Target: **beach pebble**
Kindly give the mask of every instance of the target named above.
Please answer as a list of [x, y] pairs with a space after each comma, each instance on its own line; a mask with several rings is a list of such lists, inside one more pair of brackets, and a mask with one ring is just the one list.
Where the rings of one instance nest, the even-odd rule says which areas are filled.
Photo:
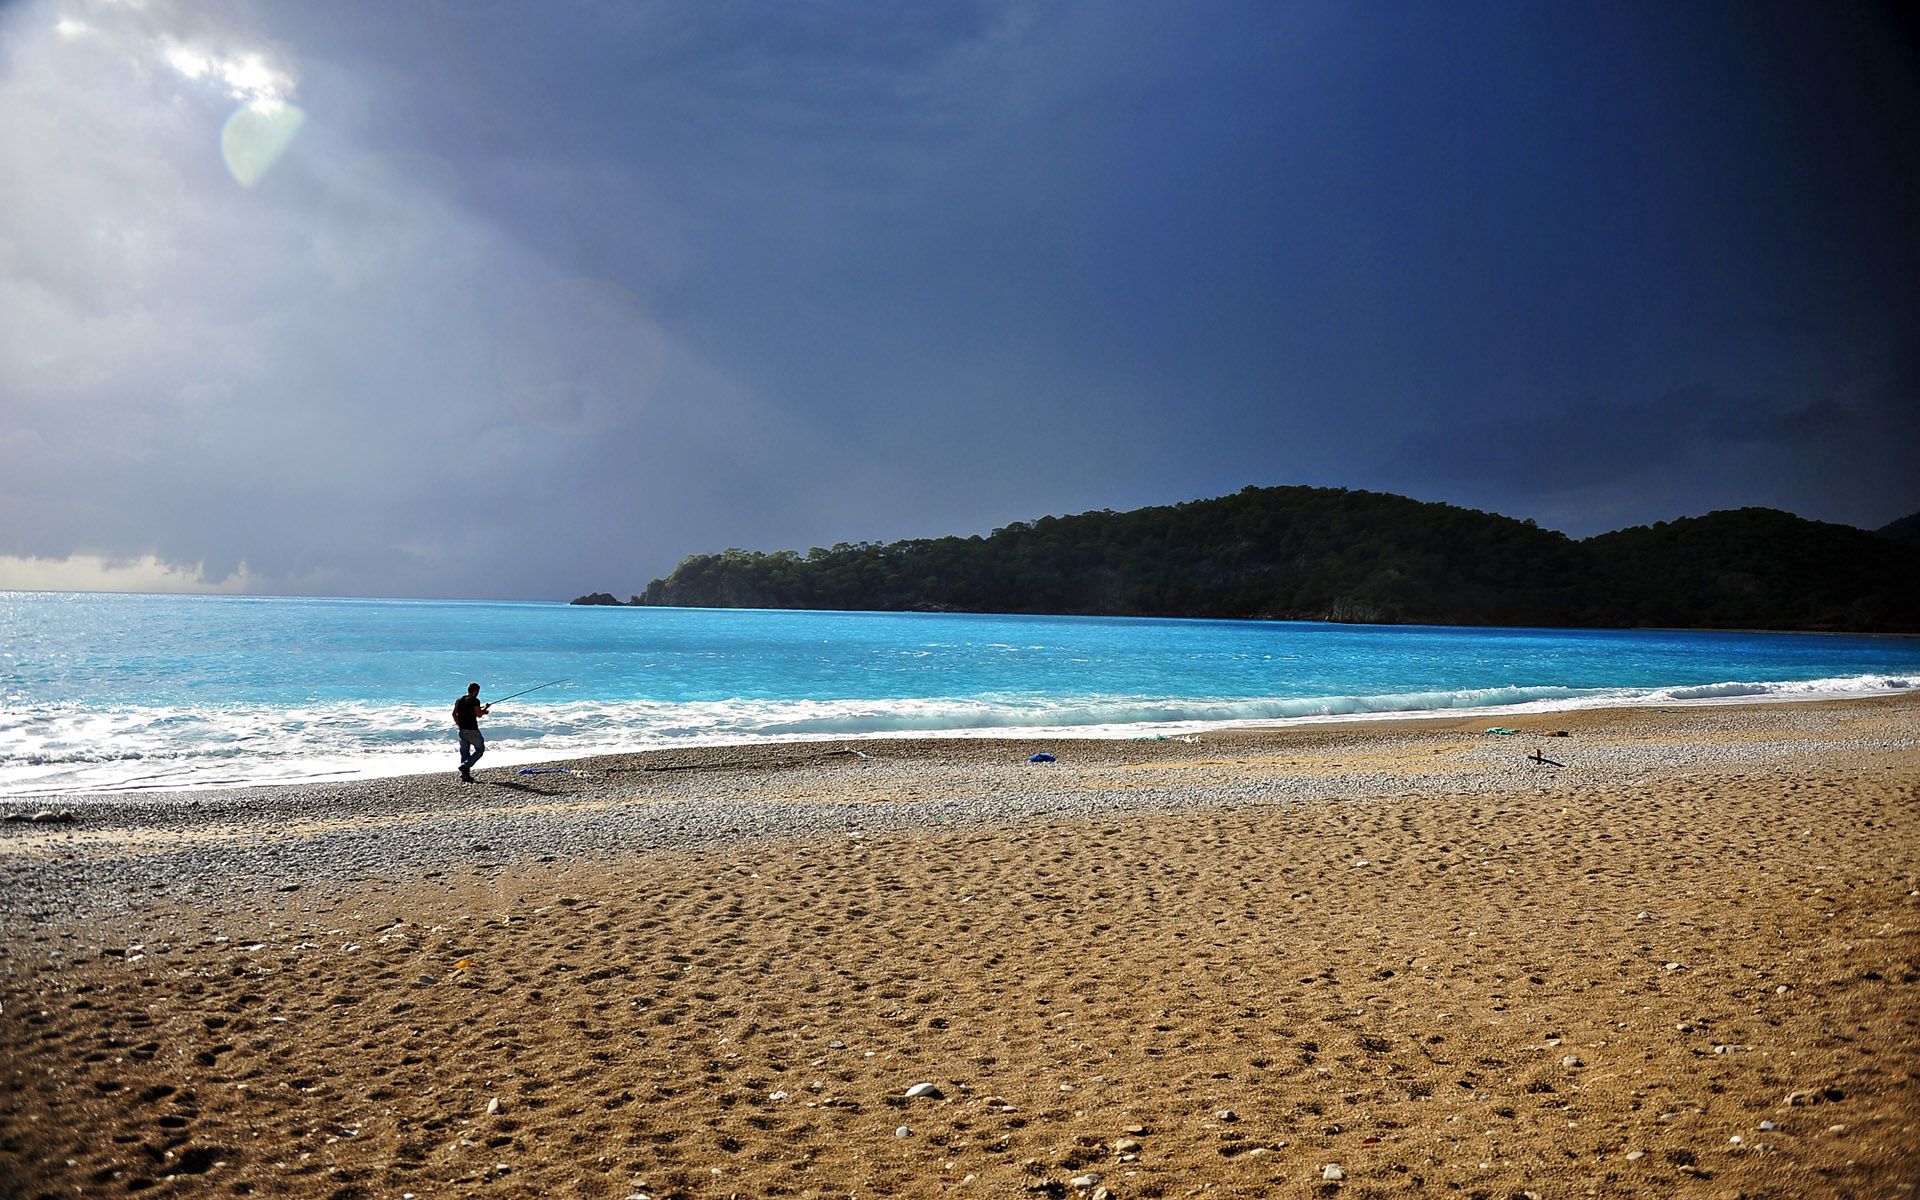
[[1371, 866], [1372, 864], [1370, 860], [1363, 858], [1356, 858], [1351, 865], [1356, 868], [1362, 868]]
[[1683, 964], [1676, 961], [1670, 961], [1665, 963], [1663, 969], [1670, 971], [1675, 971], [1683, 969]]
[[1778, 1128], [1777, 1124], [1771, 1120], [1764, 1120], [1757, 1125], [1759, 1130], [1764, 1132], [1773, 1131]]
[[775, 1102], [782, 1101], [788, 1098], [788, 1093], [784, 1091], [775, 1091], [769, 1094], [768, 1099]]
[[1124, 1138], [1114, 1142], [1112, 1148], [1117, 1153], [1137, 1153], [1143, 1148], [1141, 1142], [1132, 1138]]
[[1224, 1123], [1235, 1123], [1240, 1119], [1237, 1113], [1231, 1109], [1221, 1109], [1216, 1114], [1217, 1119]]
[[1322, 1180], [1336, 1182], [1346, 1179], [1346, 1174], [1343, 1168], [1337, 1163], [1330, 1163], [1323, 1165], [1320, 1173]]
[[500, 1100], [495, 1097], [489, 1099], [485, 1109], [485, 1113], [490, 1116], [498, 1114], [501, 1110]]
[[1817, 1104], [1826, 1101], [1838, 1101], [1845, 1098], [1845, 1092], [1838, 1088], [1830, 1087], [1817, 1091], [1796, 1090], [1789, 1093], [1786, 1098], [1785, 1103], [1790, 1106], [1801, 1106]]
[[907, 1126], [903, 1125], [896, 1128], [894, 1132], [894, 1137], [903, 1139], [911, 1136], [911, 1129]]
[[935, 1084], [923, 1081], [910, 1086], [904, 1093], [906, 1098], [913, 1099], [925, 1097], [935, 1099], [943, 1098], [943, 1094]]
[[1103, 1177], [1099, 1172], [1090, 1172], [1072, 1177], [1069, 1181], [1069, 1185], [1077, 1189], [1091, 1189], [1100, 1183]]
[[1563, 1067], [1571, 1069], [1581, 1068], [1585, 1065], [1583, 1060], [1578, 1055], [1565, 1055], [1561, 1060]]
[[1831, 1135], [1842, 1135], [1847, 1131], [1848, 1126], [1844, 1124], [1832, 1124], [1827, 1129], [1827, 1133]]
[[1625, 1156], [1627, 1161], [1638, 1161], [1646, 1156], [1646, 1152], [1642, 1150], [1629, 1151]]

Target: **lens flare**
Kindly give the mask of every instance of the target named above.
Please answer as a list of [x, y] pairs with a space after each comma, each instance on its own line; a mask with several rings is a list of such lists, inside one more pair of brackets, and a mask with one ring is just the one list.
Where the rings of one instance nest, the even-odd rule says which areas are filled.
[[244, 187], [252, 188], [268, 173], [284, 154], [305, 121], [305, 113], [294, 105], [280, 101], [253, 101], [238, 108], [224, 124], [221, 135], [222, 156], [231, 176]]

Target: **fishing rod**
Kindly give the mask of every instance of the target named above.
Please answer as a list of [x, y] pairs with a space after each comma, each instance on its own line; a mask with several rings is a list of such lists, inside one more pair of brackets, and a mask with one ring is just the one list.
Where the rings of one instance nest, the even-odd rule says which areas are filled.
[[500, 703], [505, 700], [509, 700], [536, 691], [563, 683], [572, 681], [568, 679], [559, 679], [531, 687], [487, 703], [489, 708]]

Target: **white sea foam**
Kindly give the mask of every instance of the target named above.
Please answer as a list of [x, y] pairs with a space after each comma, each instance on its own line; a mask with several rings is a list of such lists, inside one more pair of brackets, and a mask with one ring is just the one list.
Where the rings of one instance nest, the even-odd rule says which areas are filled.
[[[1719, 683], [1655, 688], [1584, 689], [1528, 686], [1347, 696], [1188, 699], [1145, 696], [1043, 697], [1010, 693], [953, 699], [774, 700], [740, 699], [684, 703], [584, 700], [524, 706], [489, 722], [486, 767], [668, 747], [856, 737], [943, 736], [1135, 736], [1278, 724], [1451, 713], [1507, 714], [1598, 707], [1817, 699], [1893, 693], [1915, 686], [1908, 676], [1861, 675], [1805, 681]], [[443, 708], [339, 703], [299, 707], [233, 706], [207, 709], [25, 705], [0, 712], [0, 796], [206, 788], [256, 783], [292, 783], [453, 770], [457, 751]]]

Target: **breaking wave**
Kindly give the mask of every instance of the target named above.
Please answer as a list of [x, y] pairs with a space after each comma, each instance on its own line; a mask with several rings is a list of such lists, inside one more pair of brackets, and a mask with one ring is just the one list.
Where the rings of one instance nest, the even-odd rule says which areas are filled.
[[[1005, 693], [958, 698], [810, 700], [742, 699], [715, 701], [581, 700], [521, 706], [488, 722], [488, 766], [668, 747], [851, 737], [1037, 735], [1056, 737], [1123, 736], [1285, 723], [1456, 712], [1517, 712], [1617, 706], [1837, 698], [1897, 692], [1915, 686], [1909, 676], [1855, 675], [1803, 681], [1742, 681], [1646, 688], [1523, 686], [1356, 695], [1251, 698], [1114, 695], [1068, 697]], [[231, 706], [206, 709], [29, 704], [0, 711], [0, 796], [206, 788], [261, 783], [297, 783], [451, 770], [457, 754], [444, 708], [340, 702], [298, 708]]]

